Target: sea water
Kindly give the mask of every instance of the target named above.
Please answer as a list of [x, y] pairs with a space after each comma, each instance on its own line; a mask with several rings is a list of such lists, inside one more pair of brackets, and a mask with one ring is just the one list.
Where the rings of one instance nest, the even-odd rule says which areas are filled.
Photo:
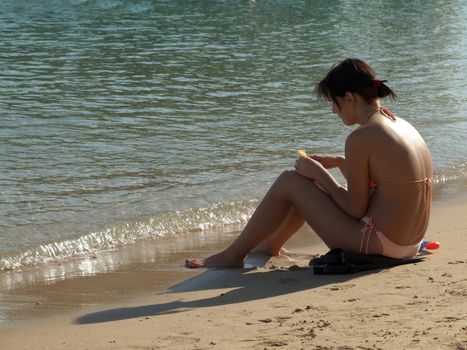
[[345, 138], [352, 129], [344, 126], [328, 105], [313, 98], [313, 87], [334, 63], [347, 57], [360, 57], [374, 66], [379, 79], [386, 79], [399, 96], [397, 102], [385, 102], [394, 112], [416, 126], [432, 150], [436, 185], [464, 181], [467, 177], [467, 88], [467, 3], [463, 1], [289, 1], [281, 0], [233, 1], [112, 1], [108, 0], [22, 1], [3, 0], [0, 4], [0, 271], [18, 271], [33, 267], [56, 266], [70, 260], [77, 261], [147, 241], [178, 240], [189, 232], [198, 232], [200, 236], [215, 232], [228, 233], [244, 224], [275, 177], [283, 170], [292, 168], [298, 147], [312, 153], [342, 153]]

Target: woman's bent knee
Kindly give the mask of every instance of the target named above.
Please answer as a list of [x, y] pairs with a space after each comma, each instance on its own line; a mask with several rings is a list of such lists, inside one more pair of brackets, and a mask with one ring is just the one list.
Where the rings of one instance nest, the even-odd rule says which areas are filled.
[[290, 170], [285, 170], [278, 176], [278, 180], [282, 181], [286, 181], [292, 177], [295, 172], [296, 171]]
[[289, 183], [298, 179], [303, 180], [304, 178], [303, 176], [299, 175], [296, 171], [292, 170], [284, 170], [279, 176], [277, 181]]
[[283, 187], [285, 186], [289, 186], [295, 182], [297, 178], [301, 176], [293, 170], [286, 170], [281, 173], [278, 177], [275, 183]]
[[289, 195], [296, 190], [301, 191], [305, 186], [309, 189], [313, 188], [318, 189], [315, 183], [311, 180], [304, 177], [293, 170], [286, 170], [281, 173], [277, 179], [274, 185], [284, 191], [285, 194]]

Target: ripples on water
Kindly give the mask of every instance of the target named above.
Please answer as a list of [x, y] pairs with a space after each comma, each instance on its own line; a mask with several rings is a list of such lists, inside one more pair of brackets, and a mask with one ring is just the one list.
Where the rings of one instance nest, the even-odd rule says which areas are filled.
[[[31, 3], [7, 0], [0, 5], [0, 115], [1, 212], [0, 254], [4, 253], [0, 268], [12, 268], [48, 259], [110, 248], [142, 238], [155, 237], [216, 225], [244, 222], [271, 179], [294, 163], [294, 148], [304, 148], [312, 152], [342, 152], [344, 139], [348, 132], [330, 112], [330, 107], [312, 99], [313, 86], [337, 60], [351, 56], [368, 60], [399, 94], [400, 101], [388, 105], [419, 128], [432, 150], [438, 180], [465, 177], [467, 165], [466, 129], [466, 5], [464, 1], [428, 2], [376, 1], [367, 6], [357, 1], [336, 2], [304, 1], [257, 1], [38, 1]], [[158, 226], [165, 214], [172, 222], [165, 227]], [[198, 221], [198, 210], [211, 212]]]

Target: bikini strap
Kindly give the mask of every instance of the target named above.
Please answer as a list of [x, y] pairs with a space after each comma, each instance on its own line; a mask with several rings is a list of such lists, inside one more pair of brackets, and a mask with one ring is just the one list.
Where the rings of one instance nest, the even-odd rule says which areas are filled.
[[399, 185], [406, 184], [423, 183], [430, 184], [431, 186], [432, 179], [430, 178], [424, 178], [424, 179], [409, 181], [404, 181], [386, 182], [377, 182], [379, 183], [374, 182], [378, 185], [382, 185], [380, 184], [387, 185]]
[[[426, 179], [417, 180], [410, 182], [405, 182], [383, 183], [386, 184], [396, 184], [419, 183], [425, 183], [425, 204], [424, 208], [425, 218], [425, 224], [419, 235], [415, 237], [422, 239], [425, 233], [428, 226], [431, 209], [432, 195], [432, 178], [424, 178]], [[359, 252], [363, 253], [364, 247], [365, 245], [365, 254], [368, 255], [369, 244], [370, 236], [373, 231], [375, 227], [372, 217], [366, 216], [361, 220], [365, 222], [365, 224], [361, 230], [362, 235]], [[366, 239], [366, 244], [364, 243]]]
[[393, 122], [397, 121], [396, 120], [396, 116], [386, 107], [381, 106], [376, 110], [370, 113], [363, 119], [363, 123], [367, 123], [365, 122], [368, 121], [371, 116], [379, 112], [379, 113]]
[[429, 223], [429, 219], [431, 211], [432, 193], [432, 178], [427, 178], [423, 180], [417, 182], [424, 182], [425, 184], [425, 205], [424, 209], [425, 215], [425, 224], [423, 228], [417, 238], [423, 239], [423, 237], [427, 229]]
[[396, 116], [386, 107], [383, 107], [383, 106], [379, 108], [379, 112], [384, 116], [391, 120], [393, 122], [397, 121], [396, 120]]
[[372, 217], [366, 217], [362, 219], [365, 223], [364, 227], [361, 229], [362, 237], [359, 252], [363, 254], [363, 249], [365, 238], [366, 236], [366, 241], [365, 254], [368, 255], [368, 251], [369, 245], [370, 236], [375, 227]]

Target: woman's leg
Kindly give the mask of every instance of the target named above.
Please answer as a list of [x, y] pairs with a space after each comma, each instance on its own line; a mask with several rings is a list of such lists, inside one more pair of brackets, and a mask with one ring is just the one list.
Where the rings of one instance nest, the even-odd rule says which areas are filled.
[[187, 260], [186, 263], [188, 267], [231, 267], [243, 265], [243, 260], [248, 253], [260, 243], [274, 234], [285, 220], [289, 213], [292, 207], [289, 201], [283, 198], [281, 193], [286, 181], [287, 181], [283, 172], [276, 180], [258, 206], [243, 230], [230, 246], [220, 253], [211, 256], [203, 260]]
[[[241, 266], [246, 255], [254, 248], [277, 232], [293, 207], [297, 210], [329, 248], [341, 248], [353, 251], [358, 251], [360, 246], [362, 225], [360, 221], [350, 216], [340, 209], [330, 196], [322, 190], [310, 180], [299, 175], [293, 171], [286, 171], [279, 176], [257, 208], [253, 215], [241, 233], [233, 243], [223, 251], [203, 260], [190, 260], [186, 262], [188, 266], [196, 267], [200, 266], [211, 267]], [[369, 253], [377, 253], [381, 248], [376, 240], [370, 239]]]
[[289, 212], [287, 216], [280, 226], [279, 229], [270, 236], [263, 241], [256, 247], [254, 249], [255, 252], [260, 252], [272, 256], [276, 256], [281, 254], [282, 247], [289, 239], [293, 235], [302, 227], [305, 222], [305, 220], [299, 211], [294, 207], [292, 207]]

